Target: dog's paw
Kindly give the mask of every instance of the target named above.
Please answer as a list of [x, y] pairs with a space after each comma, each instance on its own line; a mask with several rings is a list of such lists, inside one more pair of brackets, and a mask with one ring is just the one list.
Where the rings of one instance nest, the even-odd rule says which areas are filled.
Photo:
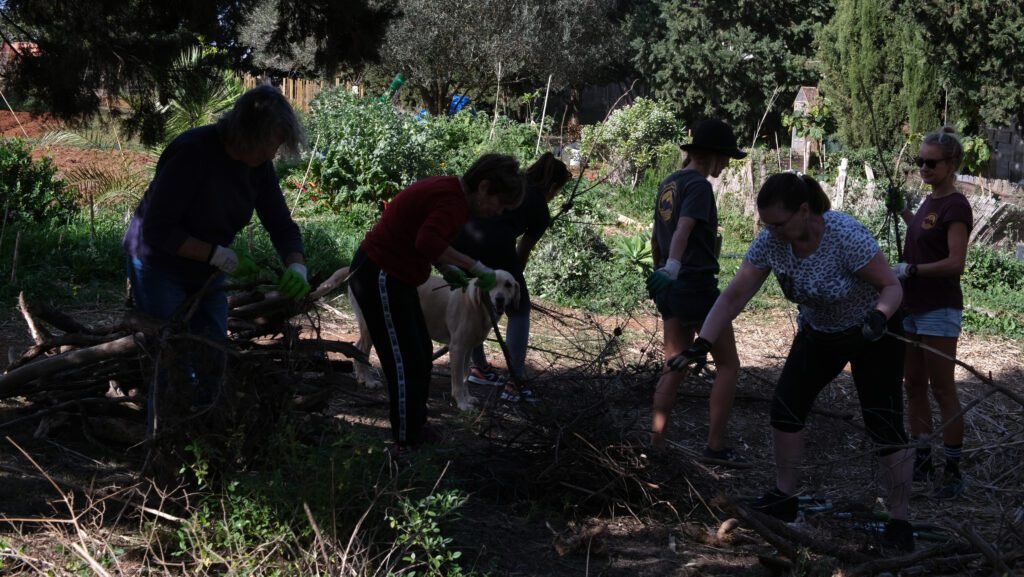
[[367, 369], [360, 371], [356, 371], [357, 382], [368, 389], [379, 389], [383, 387], [383, 383], [374, 369]]
[[457, 399], [456, 403], [458, 407], [461, 411], [469, 411], [475, 409], [478, 404], [476, 397], [467, 394], [464, 398]]

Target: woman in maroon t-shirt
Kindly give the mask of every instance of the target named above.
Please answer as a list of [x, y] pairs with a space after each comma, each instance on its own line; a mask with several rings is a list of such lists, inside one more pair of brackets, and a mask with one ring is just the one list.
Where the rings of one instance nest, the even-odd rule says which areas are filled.
[[[954, 359], [960, 334], [963, 303], [960, 278], [964, 270], [969, 236], [973, 223], [971, 205], [955, 187], [956, 173], [963, 159], [963, 146], [951, 129], [945, 129], [925, 136], [916, 162], [923, 182], [931, 186], [931, 191], [915, 214], [905, 207], [900, 214], [908, 226], [903, 262], [897, 264], [893, 269], [904, 284], [903, 308], [906, 313], [904, 325], [906, 335]], [[945, 469], [934, 496], [941, 498], [953, 498], [963, 493], [964, 485], [959, 465], [964, 435], [964, 423], [954, 377], [955, 362], [917, 347], [907, 347], [905, 362], [905, 382], [912, 439], [920, 441], [915, 456], [914, 478], [919, 481], [928, 480], [933, 472], [929, 439], [932, 434], [932, 418], [928, 395], [929, 388], [939, 406], [945, 457]]]

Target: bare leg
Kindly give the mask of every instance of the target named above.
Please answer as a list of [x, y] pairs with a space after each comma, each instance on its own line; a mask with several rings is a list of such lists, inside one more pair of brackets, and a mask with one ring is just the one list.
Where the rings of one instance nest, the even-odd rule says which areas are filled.
[[[959, 446], [963, 444], [964, 432], [964, 422], [962, 416], [958, 416], [961, 408], [954, 376], [955, 363], [947, 359], [930, 352], [923, 351], [924, 365], [931, 391], [938, 405], [942, 419], [942, 436], [944, 444], [950, 446]], [[924, 344], [940, 351], [950, 357], [955, 358], [958, 341], [957, 337], [944, 337], [922, 336], [921, 339]]]
[[[907, 346], [905, 355], [904, 376], [904, 383], [907, 396], [908, 418], [912, 437], [917, 438], [928, 436], [932, 433], [932, 418], [928, 395], [928, 377], [923, 350], [915, 346]], [[912, 334], [907, 334], [911, 339], [920, 340], [919, 336]]]
[[712, 348], [711, 355], [715, 362], [717, 374], [711, 391], [709, 403], [709, 420], [708, 447], [716, 451], [725, 449], [725, 435], [729, 418], [734, 400], [739, 368], [739, 364], [734, 335], [731, 324], [722, 333]]
[[[652, 407], [651, 447], [662, 448], [665, 444], [665, 429], [675, 402], [678, 386], [687, 376], [687, 371], [671, 371], [666, 365], [656, 387]], [[694, 337], [693, 327], [684, 328], [677, 319], [666, 319], [664, 327], [664, 355], [666, 361], [684, 350], [692, 341]]]

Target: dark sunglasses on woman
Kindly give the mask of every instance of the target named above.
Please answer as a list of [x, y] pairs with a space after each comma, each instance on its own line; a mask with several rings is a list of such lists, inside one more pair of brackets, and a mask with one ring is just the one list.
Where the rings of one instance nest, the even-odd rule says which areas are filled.
[[916, 166], [920, 168], [926, 166], [930, 169], [934, 169], [938, 163], [943, 161], [950, 160], [950, 157], [945, 157], [937, 159], [927, 159], [923, 158], [919, 157], [915, 157], [913, 161]]

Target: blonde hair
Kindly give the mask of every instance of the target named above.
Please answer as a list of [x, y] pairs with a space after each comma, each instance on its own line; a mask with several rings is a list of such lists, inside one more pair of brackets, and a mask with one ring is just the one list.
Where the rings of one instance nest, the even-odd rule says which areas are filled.
[[943, 156], [949, 159], [954, 166], [954, 169], [959, 169], [963, 161], [964, 151], [960, 138], [952, 127], [945, 126], [938, 131], [925, 135], [922, 141], [922, 145], [932, 145], [937, 146], [943, 151]]

